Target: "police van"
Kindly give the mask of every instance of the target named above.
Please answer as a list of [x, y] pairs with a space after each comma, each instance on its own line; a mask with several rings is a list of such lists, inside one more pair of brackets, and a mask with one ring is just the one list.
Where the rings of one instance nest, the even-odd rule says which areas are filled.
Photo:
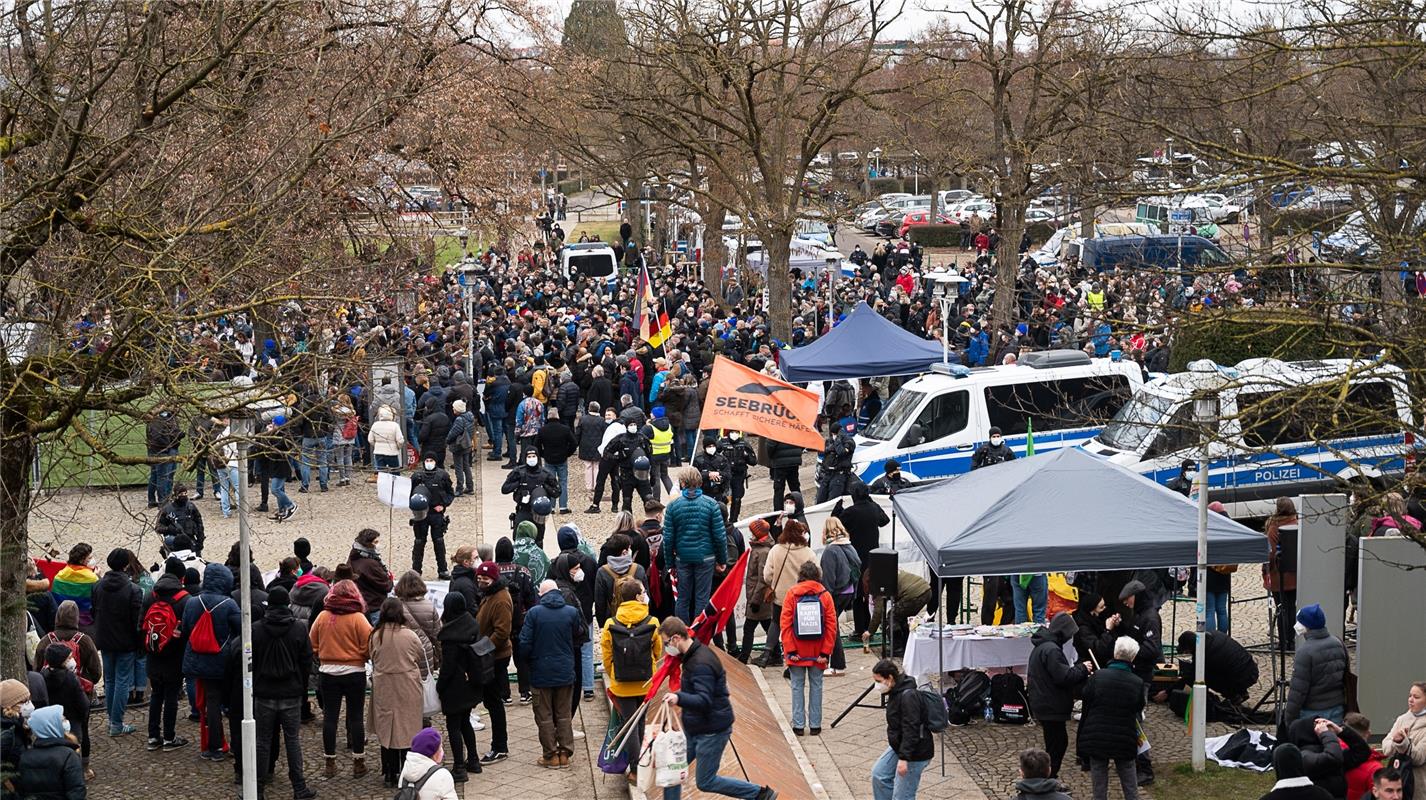
[[603, 281], [611, 285], [618, 281], [618, 264], [614, 250], [609, 244], [600, 242], [566, 244], [561, 250], [561, 266], [562, 276], [567, 280], [578, 280], [581, 276], [594, 282]]
[[1090, 440], [1142, 386], [1142, 371], [1135, 362], [1091, 358], [1080, 350], [1054, 350], [1025, 354], [1017, 364], [977, 368], [933, 364], [932, 371], [907, 382], [890, 399], [880, 413], [858, 436], [852, 471], [868, 483], [883, 474], [886, 459], [897, 459], [906, 478], [921, 480], [957, 475], [970, 471], [973, 452], [989, 438], [990, 427], [1000, 428], [1006, 444], [1022, 456], [1032, 436], [1035, 453], [1080, 445]]
[[1207, 432], [1195, 420], [1195, 387], [1203, 385], [1192, 371], [1163, 376], [1146, 383], [1084, 449], [1165, 484], [1178, 475], [1184, 460], [1197, 460], [1206, 437], [1209, 459], [1209, 498], [1223, 502], [1233, 517], [1269, 515], [1278, 496], [1341, 491], [1355, 481], [1375, 482], [1404, 471], [1408, 451], [1412, 451], [1410, 396], [1402, 369], [1382, 362], [1341, 359], [1289, 362], [1272, 359], [1250, 359], [1222, 372], [1226, 377], [1214, 388], [1219, 398], [1217, 421]]

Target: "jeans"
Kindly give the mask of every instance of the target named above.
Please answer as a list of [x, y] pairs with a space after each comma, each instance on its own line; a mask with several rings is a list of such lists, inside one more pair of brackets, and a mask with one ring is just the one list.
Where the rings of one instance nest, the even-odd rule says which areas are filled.
[[[1125, 800], [1138, 800], [1136, 763], [1134, 759], [1114, 760], [1115, 768]], [[1095, 800], [1108, 800], [1108, 777], [1109, 759], [1091, 758], [1090, 765], [1092, 796]]]
[[[166, 501], [172, 491], [174, 475], [177, 467], [176, 462], [169, 462], [150, 465], [147, 500], [151, 504], [160, 504]], [[177, 455], [177, 449], [170, 449], [149, 454], [155, 457], [172, 457]]]
[[502, 446], [504, 443], [504, 421], [503, 417], [491, 415], [488, 421], [488, 437], [493, 446], [491, 454], [491, 460], [499, 459], [502, 455]]
[[332, 436], [329, 434], [322, 437], [302, 437], [301, 442], [301, 457], [299, 469], [302, 487], [306, 489], [310, 486], [312, 467], [317, 466], [320, 485], [325, 488], [329, 482], [329, 467], [332, 444]]
[[[789, 666], [792, 695], [792, 728], [800, 730], [806, 727], [821, 728], [823, 681], [823, 673], [821, 667], [807, 667]], [[804, 709], [804, 695], [809, 687], [811, 692]]]
[[568, 492], [569, 475], [568, 470], [568, 463], [564, 462], [556, 464], [547, 462], [546, 467], [555, 474], [559, 482], [559, 502], [558, 509], [569, 509]]
[[898, 756], [892, 748], [888, 747], [872, 768], [871, 773], [872, 794], [873, 800], [912, 800], [916, 796], [922, 772], [931, 761], [907, 761], [907, 772], [905, 776], [896, 775]]
[[1230, 632], [1229, 601], [1229, 592], [1208, 592], [1205, 605], [1206, 630], [1226, 633]]
[[393, 474], [399, 473], [400, 463], [400, 455], [384, 455], [378, 454], [374, 456], [375, 462], [375, 468], [380, 471], [384, 471]]
[[221, 487], [214, 487], [220, 499], [220, 505], [224, 518], [229, 517], [237, 507], [237, 492], [240, 478], [238, 468], [234, 466], [227, 466], [219, 474]]
[[589, 636], [581, 646], [581, 655], [582, 663], [581, 678], [582, 690], [586, 692], [593, 691], [595, 687], [594, 676], [594, 640], [597, 633], [594, 629], [592, 623], [587, 623]]
[[365, 674], [360, 672], [342, 675], [320, 674], [318, 688], [323, 714], [323, 746], [325, 756], [335, 757], [337, 727], [343, 700], [347, 705], [346, 732], [348, 750], [354, 755], [362, 755], [364, 751], [365, 730], [364, 725]]
[[164, 678], [153, 675], [150, 679], [150, 689], [148, 725], [148, 738], [169, 741], [174, 740], [177, 717], [179, 692], [183, 684], [183, 678]]
[[270, 489], [271, 493], [277, 500], [277, 510], [282, 511], [295, 506], [285, 492], [285, 485], [286, 479], [281, 477], [273, 477], [269, 479], [270, 481]]
[[296, 697], [278, 699], [254, 697], [254, 704], [257, 768], [259, 778], [270, 778], [275, 759], [272, 749], [279, 728], [285, 743], [289, 780], [294, 793], [306, 788], [299, 737], [302, 700]]
[[211, 477], [211, 483], [214, 493], [218, 493], [219, 477], [219, 472], [213, 468], [206, 457], [200, 457], [195, 466], [195, 486], [194, 495], [196, 499], [202, 497], [206, 478]]
[[119, 730], [124, 724], [124, 715], [130, 692], [135, 688], [133, 682], [135, 661], [138, 653], [132, 651], [122, 652], [107, 650], [101, 653], [105, 691], [105, 704], [108, 716], [110, 733]]
[[1022, 587], [1018, 575], [1010, 578], [1013, 592], [1016, 624], [1031, 622], [1026, 602], [1027, 598], [1032, 602], [1033, 607], [1034, 621], [1044, 625], [1046, 621], [1046, 606], [1048, 598], [1048, 590], [1047, 575], [1039, 574], [1032, 577], [1028, 587]]
[[456, 494], [464, 494], [473, 493], [472, 455], [474, 451], [467, 449], [452, 451], [455, 488]]
[[[752, 800], [758, 797], [761, 786], [717, 774], [723, 754], [731, 735], [731, 728], [720, 732], [704, 734], [686, 734], [689, 766], [694, 772], [696, 788], [703, 794], [715, 794]], [[681, 786], [665, 787], [663, 793], [664, 800], [681, 800]]]
[[349, 441], [342, 441], [334, 444], [331, 460], [333, 467], [337, 467], [339, 482], [345, 483], [350, 481], [353, 463], [353, 443]]
[[699, 613], [706, 607], [711, 597], [715, 557], [711, 556], [700, 562], [677, 561], [676, 566], [679, 591], [675, 603], [675, 615], [690, 625]]

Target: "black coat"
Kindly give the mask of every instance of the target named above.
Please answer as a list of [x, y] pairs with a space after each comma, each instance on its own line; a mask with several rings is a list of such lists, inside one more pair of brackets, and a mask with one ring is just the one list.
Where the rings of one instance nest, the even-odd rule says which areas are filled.
[[569, 426], [560, 419], [553, 419], [546, 422], [536, 437], [536, 445], [538, 453], [545, 462], [551, 464], [564, 464], [578, 450], [580, 443]]
[[1031, 712], [1037, 721], [1069, 721], [1076, 689], [1084, 683], [1089, 673], [1082, 664], [1071, 665], [1066, 659], [1062, 646], [1071, 638], [1063, 633], [1055, 633], [1049, 628], [1041, 628], [1031, 637], [1034, 647], [1027, 666], [1028, 692]]
[[584, 414], [579, 419], [577, 434], [578, 440], [578, 458], [587, 461], [600, 461], [599, 447], [608, 424], [600, 414]]
[[926, 723], [926, 712], [924, 703], [918, 695], [914, 678], [903, 675], [898, 680], [887, 697], [886, 714], [888, 743], [900, 760], [917, 761], [929, 760], [934, 754], [934, 739]]
[[1344, 770], [1344, 759], [1343, 750], [1338, 735], [1326, 730], [1319, 738], [1314, 729], [1314, 719], [1307, 718], [1293, 721], [1288, 729], [1287, 741], [1295, 745], [1301, 750], [1304, 774], [1317, 786], [1327, 791], [1334, 798], [1345, 798], [1347, 786]]
[[[305, 697], [307, 676], [311, 670], [313, 655], [307, 627], [296, 620], [289, 606], [269, 607], [262, 619], [252, 624], [252, 668], [255, 675], [261, 675], [261, 680], [254, 680], [252, 693], [255, 697], [271, 699], [296, 699]], [[276, 663], [294, 662], [298, 669], [294, 672], [285, 672], [279, 679], [263, 667], [269, 659], [277, 659]], [[278, 652], [285, 651], [285, 656]]]
[[1118, 638], [1118, 632], [1107, 630], [1102, 616], [1093, 614], [1082, 605], [1072, 615], [1079, 628], [1074, 637], [1074, 644], [1077, 654], [1077, 660], [1081, 662], [1088, 661], [1105, 667], [1112, 659], [1114, 641]]
[[617, 398], [614, 392], [614, 387], [609, 378], [603, 376], [591, 379], [586, 398], [586, 402], [597, 402], [602, 412], [612, 407], [617, 409], [615, 402]]
[[441, 650], [441, 667], [437, 680], [437, 690], [444, 714], [468, 714], [482, 698], [482, 688], [475, 656], [470, 646], [480, 638], [479, 627], [475, 619], [469, 612], [444, 623], [437, 635]]
[[440, 454], [445, 451], [447, 438], [451, 424], [449, 418], [440, 403], [432, 406], [422, 423], [419, 432], [422, 458], [430, 454]]
[[20, 757], [19, 772], [15, 782], [18, 796], [27, 800], [83, 800], [87, 797], [82, 760], [78, 752], [78, 745], [62, 738], [47, 738], [37, 740]]
[[869, 552], [879, 546], [879, 528], [890, 523], [890, 519], [885, 510], [873, 500], [869, 499], [863, 502], [855, 502], [833, 513], [847, 529], [851, 543], [865, 565]]
[[769, 440], [767, 444], [767, 452], [770, 468], [800, 468], [803, 448], [793, 445]]
[[1138, 716], [1144, 705], [1144, 682], [1129, 669], [1129, 665], [1121, 661], [1115, 661], [1091, 675], [1083, 691], [1083, 712], [1078, 728], [1076, 754], [1082, 758], [1115, 759], [1129, 760], [1137, 756]]
[[708, 646], [693, 642], [680, 658], [682, 666], [682, 689], [677, 693], [679, 705], [682, 709], [682, 721], [687, 734], [702, 734], [722, 732], [730, 729], [734, 721], [734, 714], [729, 697], [725, 671], [721, 662]]
[[[182, 638], [175, 638], [161, 653], [147, 653], [147, 671], [149, 675], [175, 681], [183, 677], [182, 664], [185, 648], [185, 644]], [[179, 578], [165, 573], [158, 578], [151, 592], [144, 602], [140, 619], [144, 616], [155, 602], [169, 602], [172, 606], [176, 618], [182, 621], [184, 606], [189, 599]]]
[[101, 651], [122, 652], [136, 652], [140, 646], [139, 633], [143, 596], [142, 591], [125, 572], [111, 569], [98, 583], [92, 595], [92, 604], [95, 628], [95, 644]]
[[82, 688], [76, 675], [63, 668], [54, 668], [46, 667], [42, 672], [51, 705], [59, 705], [74, 729], [80, 728], [89, 717], [90, 709], [89, 700]]
[[448, 590], [462, 595], [466, 599], [468, 609], [474, 609], [478, 604], [480, 595], [473, 568], [459, 564], [452, 568]]

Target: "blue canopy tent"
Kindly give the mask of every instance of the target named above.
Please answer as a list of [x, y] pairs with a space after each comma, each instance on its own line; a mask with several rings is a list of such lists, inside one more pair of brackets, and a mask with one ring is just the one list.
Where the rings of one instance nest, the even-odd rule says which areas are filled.
[[917, 374], [927, 371], [930, 365], [943, 359], [942, 346], [936, 342], [923, 339], [893, 324], [862, 302], [839, 324], [826, 335], [807, 345], [782, 353], [780, 367], [789, 382], [823, 381]]

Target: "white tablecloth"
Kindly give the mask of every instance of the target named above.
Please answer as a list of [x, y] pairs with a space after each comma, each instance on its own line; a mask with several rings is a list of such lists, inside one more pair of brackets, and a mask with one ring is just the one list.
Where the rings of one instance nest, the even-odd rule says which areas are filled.
[[[907, 644], [903, 663], [906, 674], [914, 676], [932, 675], [942, 670], [950, 672], [966, 669], [987, 669], [1024, 668], [1034, 647], [1031, 638], [980, 637], [976, 636], [935, 638], [925, 633], [913, 633]], [[943, 663], [937, 649], [938, 642], [945, 658]]]

